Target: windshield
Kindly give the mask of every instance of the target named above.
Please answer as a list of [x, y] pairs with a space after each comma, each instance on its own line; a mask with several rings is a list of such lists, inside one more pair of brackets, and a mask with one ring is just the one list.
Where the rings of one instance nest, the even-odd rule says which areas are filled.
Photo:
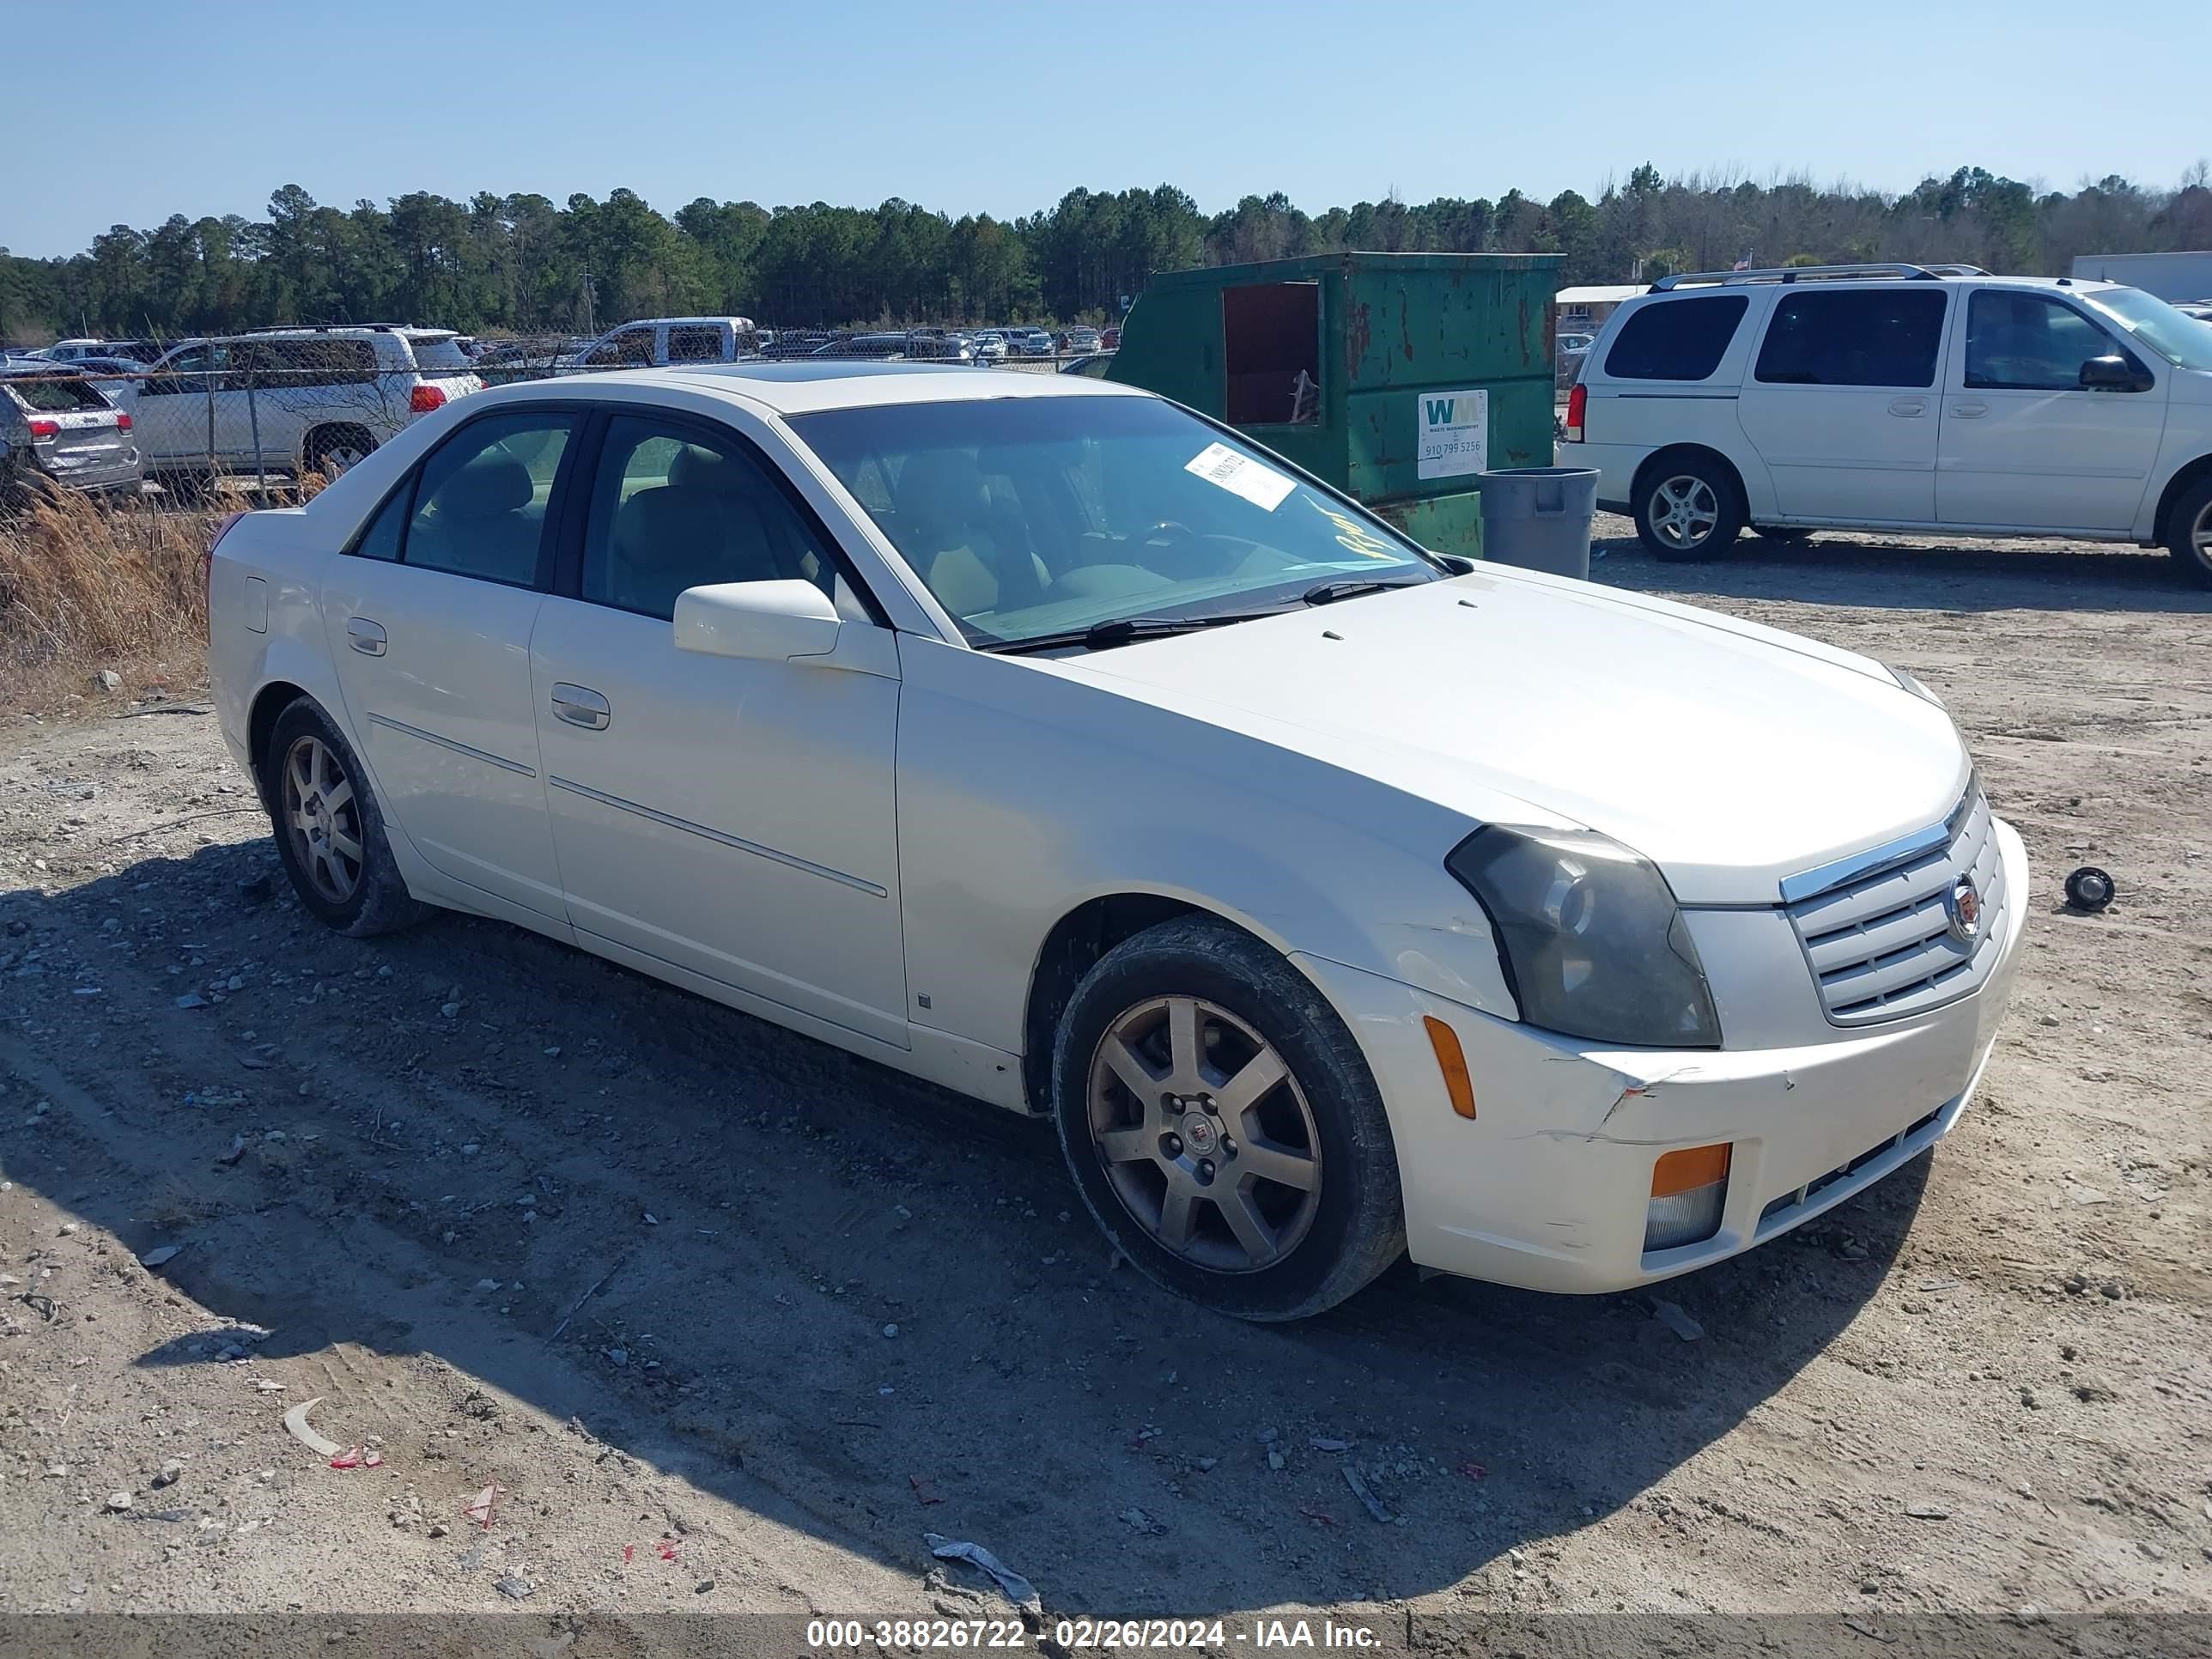
[[1441, 575], [1410, 541], [1354, 505], [1302, 481], [1261, 453], [1154, 398], [1069, 396], [866, 407], [791, 417], [790, 425], [840, 479], [976, 646], [1011, 645], [1124, 619], [1221, 617], [1298, 604], [1308, 589], [1326, 581], [1427, 581]]
[[2085, 291], [2081, 297], [2128, 332], [2132, 338], [2172, 364], [2186, 368], [2212, 371], [2212, 330], [2164, 301], [2140, 289], [2123, 287]]

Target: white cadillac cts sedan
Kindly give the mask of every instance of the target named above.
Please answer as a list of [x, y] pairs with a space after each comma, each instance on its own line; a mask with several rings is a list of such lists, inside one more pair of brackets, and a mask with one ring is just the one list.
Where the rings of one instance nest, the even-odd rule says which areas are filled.
[[493, 390], [418, 422], [302, 507], [247, 514], [218, 538], [209, 570], [214, 674], [224, 736], [258, 786], [301, 902], [333, 929], [368, 935], [442, 906], [507, 920], [1006, 1109], [1052, 1115], [1084, 1201], [1121, 1251], [1161, 1283], [1235, 1316], [1284, 1320], [1328, 1308], [1406, 1253], [1424, 1267], [1552, 1291], [1613, 1291], [1707, 1265], [1804, 1222], [1921, 1153], [1955, 1122], [1991, 1050], [2024, 926], [2027, 872], [2020, 837], [1990, 813], [1952, 720], [1911, 678], [1844, 651], [1686, 607], [1510, 569], [1452, 567], [1285, 462], [1159, 398], [1085, 379], [839, 362], [648, 370]]

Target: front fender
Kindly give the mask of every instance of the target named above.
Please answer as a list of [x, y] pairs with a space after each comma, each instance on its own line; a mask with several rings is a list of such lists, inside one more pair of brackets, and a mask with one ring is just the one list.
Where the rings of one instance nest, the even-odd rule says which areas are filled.
[[906, 950], [915, 1021], [1012, 1053], [1023, 1053], [1028, 990], [1041, 948], [1057, 922], [1089, 900], [1117, 894], [1152, 894], [1223, 916], [1288, 955], [1297, 952], [1415, 984], [1467, 1006], [1515, 1018], [1487, 917], [1443, 868], [1444, 854], [1472, 827], [1462, 815], [1332, 764], [1197, 718], [999, 658], [902, 635], [897, 806]]

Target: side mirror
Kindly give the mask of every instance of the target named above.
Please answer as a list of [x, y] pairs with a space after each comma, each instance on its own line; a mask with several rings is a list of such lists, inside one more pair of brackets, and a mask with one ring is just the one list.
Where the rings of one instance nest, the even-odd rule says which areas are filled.
[[836, 648], [842, 623], [830, 599], [810, 581], [789, 579], [716, 584], [687, 589], [677, 597], [672, 623], [677, 648], [702, 654], [742, 659], [775, 661], [824, 656]]
[[2149, 374], [2118, 353], [2087, 359], [2082, 363], [2079, 374], [2079, 385], [2084, 389], [2113, 392], [2136, 392], [2150, 390], [2154, 383]]

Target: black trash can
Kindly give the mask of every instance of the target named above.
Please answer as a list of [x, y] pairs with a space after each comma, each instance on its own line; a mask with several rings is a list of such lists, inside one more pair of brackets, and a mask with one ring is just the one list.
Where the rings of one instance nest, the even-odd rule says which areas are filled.
[[1592, 468], [1553, 466], [1489, 470], [1480, 474], [1482, 550], [1485, 561], [1582, 579], [1589, 578], [1590, 539], [1599, 472]]

